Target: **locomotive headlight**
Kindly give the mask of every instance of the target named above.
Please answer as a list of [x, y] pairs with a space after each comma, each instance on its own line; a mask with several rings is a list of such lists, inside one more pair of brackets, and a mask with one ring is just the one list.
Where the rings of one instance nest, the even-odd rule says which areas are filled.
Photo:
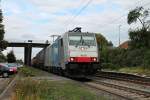
[[97, 61], [97, 58], [95, 57], [94, 56], [91, 60], [95, 62]]
[[74, 61], [74, 58], [72, 57], [71, 56], [70, 61]]
[[98, 59], [94, 58], [93, 57], [93, 61], [96, 61]]
[[81, 50], [83, 51], [84, 49], [82, 46]]

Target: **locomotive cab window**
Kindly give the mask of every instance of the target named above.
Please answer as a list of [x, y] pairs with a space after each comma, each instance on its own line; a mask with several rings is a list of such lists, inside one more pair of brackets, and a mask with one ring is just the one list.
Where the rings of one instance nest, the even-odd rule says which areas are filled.
[[69, 45], [81, 45], [81, 36], [79, 35], [74, 36], [76, 35], [72, 36], [69, 36]]
[[83, 45], [95, 46], [96, 45], [94, 36], [82, 36], [82, 39], [83, 43], [82, 41]]
[[93, 35], [70, 35], [69, 38], [69, 45], [80, 46], [96, 46], [95, 36]]

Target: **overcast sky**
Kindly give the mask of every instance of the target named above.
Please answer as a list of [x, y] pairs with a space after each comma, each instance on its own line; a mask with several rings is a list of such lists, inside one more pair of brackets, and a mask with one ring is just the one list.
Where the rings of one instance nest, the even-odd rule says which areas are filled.
[[[119, 30], [118, 26], [121, 25], [121, 42], [128, 40], [128, 30], [131, 26], [128, 25], [126, 21], [126, 16], [129, 11], [137, 6], [143, 6], [146, 8], [150, 8], [150, 1], [148, 0], [90, 0], [37, 0], [1, 0], [1, 8], [3, 11], [3, 15], [4, 19], [3, 23], [5, 26], [5, 39], [9, 41], [23, 41], [31, 39], [37, 41], [42, 41], [51, 40], [50, 35], [57, 34], [61, 35], [61, 34], [78, 26], [82, 27], [83, 31], [90, 32], [100, 33], [104, 35], [108, 40], [112, 41], [115, 46], [119, 45], [118, 44], [118, 30]], [[13, 48], [14, 51], [18, 59], [23, 59], [23, 48]], [[40, 50], [38, 49], [33, 49], [33, 56]], [[4, 54], [7, 54], [8, 51], [12, 50], [12, 48], [8, 48], [8, 49], [4, 51]]]

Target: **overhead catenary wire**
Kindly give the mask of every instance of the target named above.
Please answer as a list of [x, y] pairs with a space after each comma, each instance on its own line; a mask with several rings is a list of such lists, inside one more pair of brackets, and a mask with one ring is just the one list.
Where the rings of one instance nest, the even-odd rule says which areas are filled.
[[76, 17], [80, 15], [82, 11], [86, 9], [90, 4], [90, 2], [91, 4], [93, 0], [89, 0], [86, 5], [81, 8], [78, 12], [72, 19], [71, 21], [75, 19]]
[[[82, 13], [82, 11], [86, 9], [92, 2], [94, 0], [89, 0], [77, 13], [73, 16], [72, 17], [72, 18], [67, 21], [71, 22]], [[143, 1], [144, 0], [140, 0], [135, 3], [136, 4], [137, 4]], [[119, 17], [120, 18], [121, 18], [126, 15], [124, 14]], [[129, 7], [126, 9], [129, 10]], [[118, 19], [119, 18], [115, 19], [114, 21]], [[70, 23], [69, 22], [69, 24], [70, 24]]]
[[[68, 20], [68, 22], [66, 26], [69, 26], [70, 23], [72, 23], [72, 21], [76, 19], [82, 12], [83, 11], [91, 4], [93, 0], [89, 0], [77, 13], [73, 16], [72, 17], [72, 18]], [[104, 25], [111, 25], [115, 23], [113, 22], [116, 22], [122, 18], [127, 16], [127, 12], [123, 14], [117, 18], [116, 18], [111, 21], [107, 23], [102, 23], [104, 24], [99, 26], [104, 27], [106, 26]], [[138, 6], [139, 5], [136, 5], [140, 3], [144, 1], [142, 0], [137, 1], [134, 5]], [[150, 2], [147, 3], [143, 5], [140, 6], [146, 6], [150, 4]], [[131, 8], [131, 6], [125, 9], [129, 11]], [[96, 23], [91, 23], [94, 24]], [[133, 8], [133, 5], [132, 6]]]
[[[70, 15], [67, 19], [66, 17], [66, 22], [65, 20], [64, 24], [68, 23], [68, 22], [74, 15], [71, 16]], [[86, 0], [82, 0], [78, 6], [77, 8], [81, 7], [84, 3], [85, 1]], [[68, 20], [68, 19], [69, 19], [69, 20]]]
[[[105, 27], [106, 24], [107, 26], [110, 25], [114, 24], [116, 22], [122, 18], [127, 16], [127, 12], [123, 14], [117, 18], [114, 19], [107, 23], [102, 23], [105, 25], [100, 25], [101, 27]], [[143, 6], [148, 6], [150, 3], [150, 2], [147, 3], [143, 5], [139, 5], [142, 6], [145, 7]], [[136, 3], [137, 4], [143, 0], [141, 0]], [[130, 8], [127, 9], [130, 10]]]
[[[102, 27], [105, 27], [105, 25], [112, 25], [113, 24], [122, 18], [127, 16], [127, 12], [123, 14], [117, 18], [114, 19], [108, 23], [103, 23], [106, 24]], [[142, 0], [137, 1], [134, 5], [138, 6], [139, 5], [136, 5], [140, 3], [144, 1]], [[129, 8], [128, 6], [125, 10], [129, 11], [131, 9], [131, 5]], [[150, 4], [150, 2], [147, 3], [143, 5], [140, 6], [146, 6]], [[132, 6], [133, 8], [133, 5]]]
[[87, 7], [91, 4], [93, 0], [90, 0], [82, 7], [81, 8], [73, 17], [72, 15], [72, 18], [67, 21], [67, 27], [70, 23], [71, 22], [79, 16]]

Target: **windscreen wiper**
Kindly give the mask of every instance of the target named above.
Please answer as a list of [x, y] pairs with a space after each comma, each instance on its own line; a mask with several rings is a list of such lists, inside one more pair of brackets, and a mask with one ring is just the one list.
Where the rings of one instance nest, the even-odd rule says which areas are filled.
[[83, 40], [82, 42], [89, 47], [91, 46]]
[[79, 47], [77, 46], [81, 43], [81, 39], [80, 41], [76, 43], [75, 47]]

